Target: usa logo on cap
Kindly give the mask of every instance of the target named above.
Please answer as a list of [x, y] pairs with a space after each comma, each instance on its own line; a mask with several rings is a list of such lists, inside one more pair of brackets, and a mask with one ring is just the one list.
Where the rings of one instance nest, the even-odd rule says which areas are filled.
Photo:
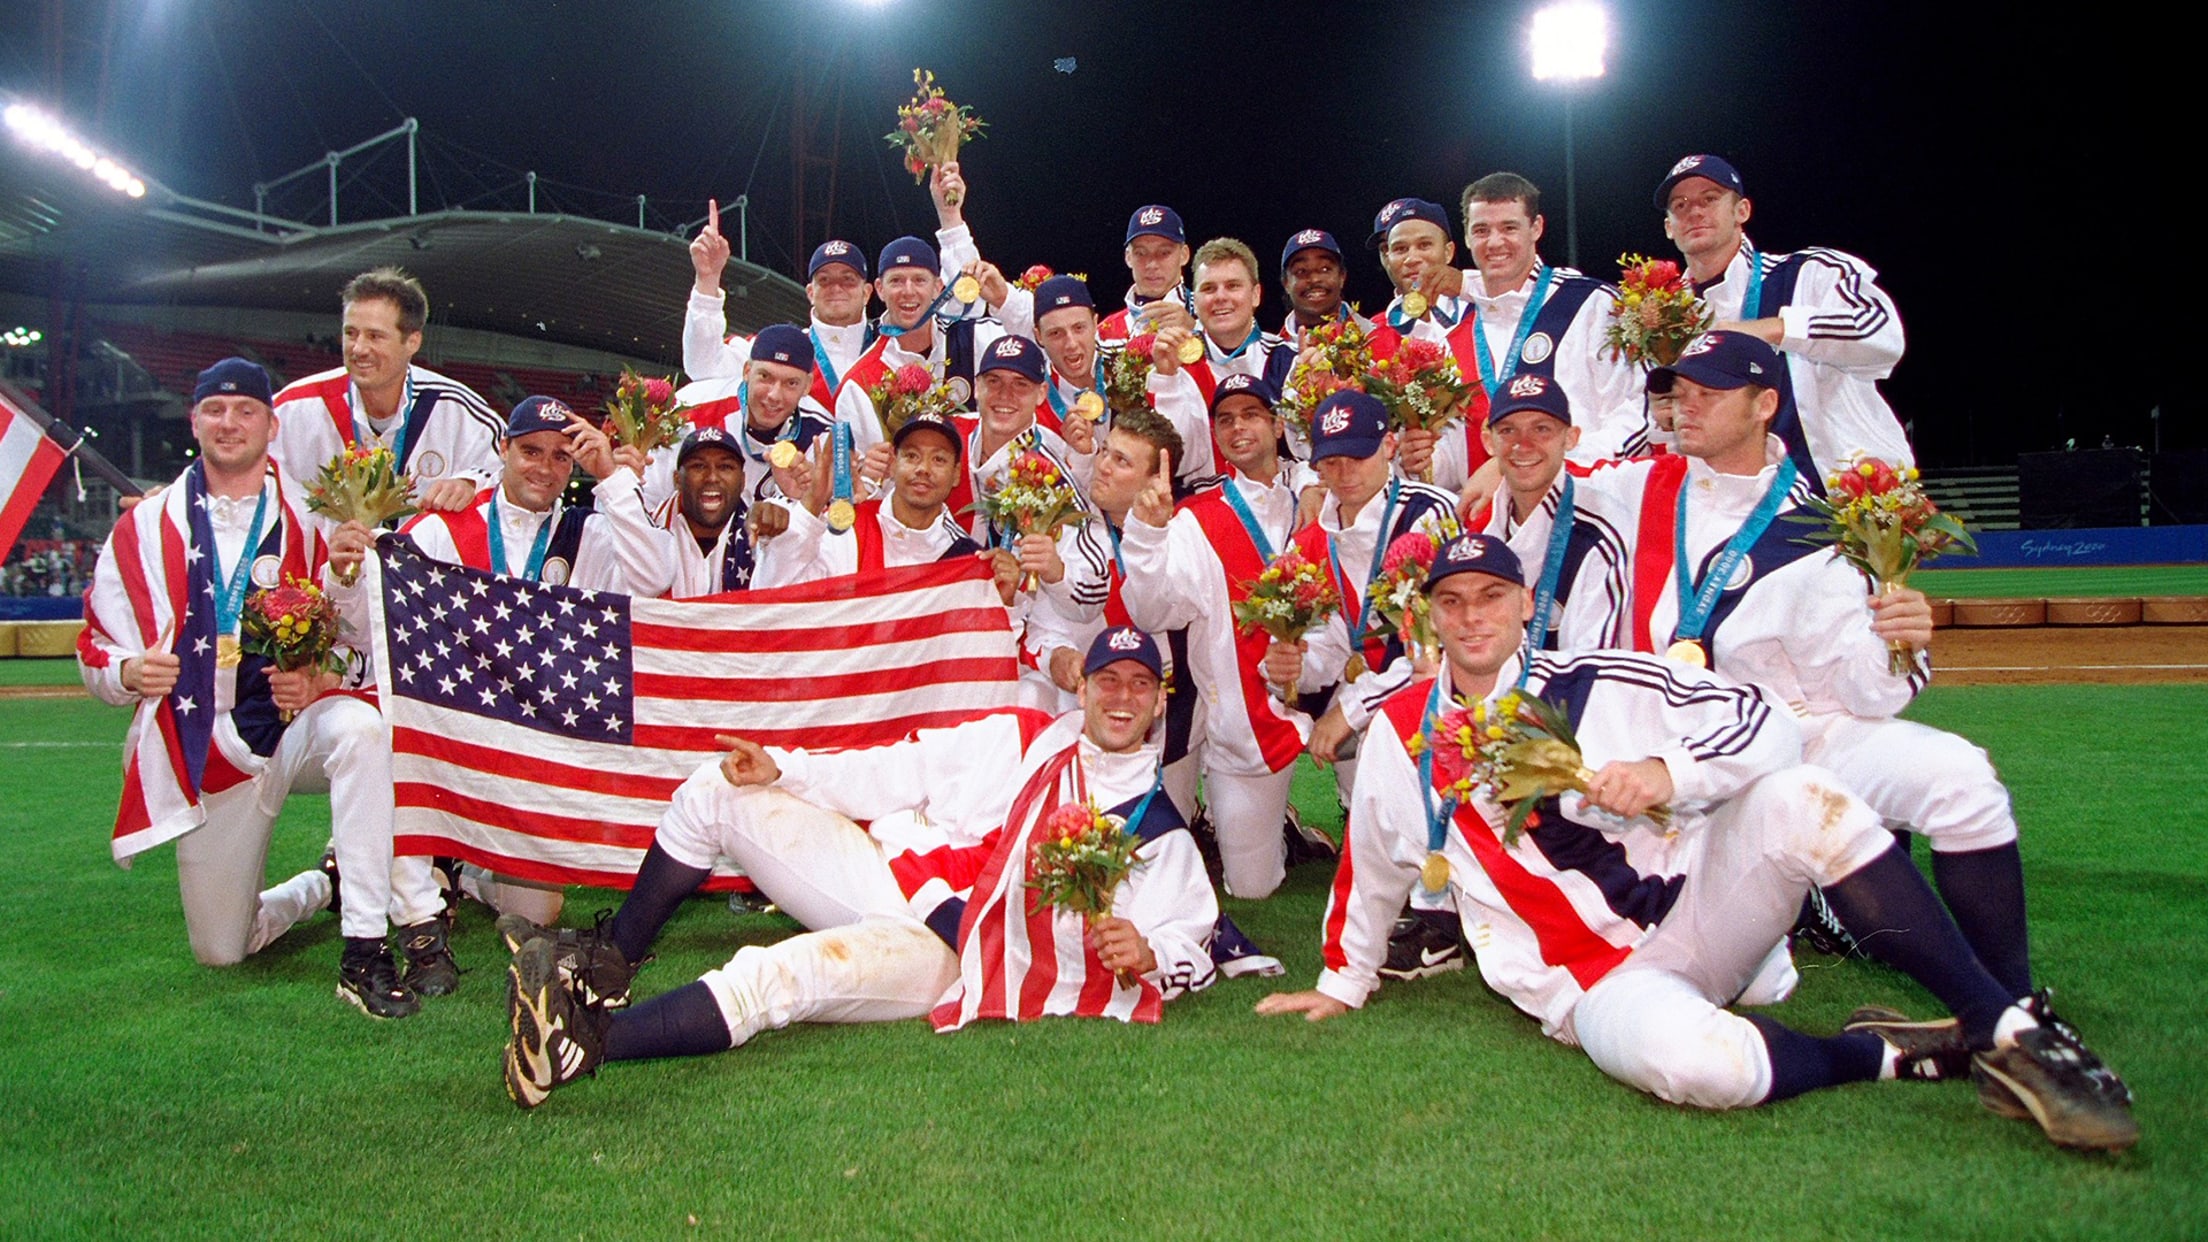
[[1016, 358], [1025, 354], [1026, 342], [1024, 338], [1012, 336], [1005, 336], [998, 339], [991, 347], [992, 356], [999, 358]]
[[841, 241], [829, 241], [823, 245], [822, 250], [825, 255], [841, 256], [849, 253], [852, 248], [848, 243]]
[[1681, 353], [1682, 358], [1699, 356], [1716, 348], [1723, 338], [1722, 333], [1708, 333], [1690, 342]]
[[1543, 394], [1547, 390], [1548, 382], [1544, 377], [1537, 375], [1523, 375], [1514, 379], [1509, 386], [1509, 394], [1513, 397], [1529, 397]]
[[1143, 633], [1131, 627], [1119, 627], [1110, 634], [1107, 642], [1111, 650], [1124, 652], [1140, 650], [1143, 644]]
[[1162, 209], [1155, 207], [1149, 207], [1142, 210], [1138, 215], [1139, 222], [1145, 226], [1149, 226], [1161, 224], [1164, 218]]
[[1689, 155], [1680, 159], [1667, 173], [1667, 177], [1678, 175], [1700, 166], [1704, 159], [1703, 155]]
[[1305, 229], [1296, 234], [1292, 240], [1293, 244], [1304, 246], [1320, 244], [1324, 239], [1323, 231], [1315, 229]]
[[1408, 210], [1408, 201], [1399, 199], [1388, 204], [1384, 209], [1382, 215], [1382, 221], [1392, 223]]
[[564, 425], [573, 417], [573, 413], [569, 407], [556, 399], [548, 399], [538, 407], [538, 417], [544, 422]]
[[1484, 550], [1483, 535], [1469, 534], [1461, 537], [1449, 549], [1447, 555], [1450, 560], [1476, 560]]
[[1330, 435], [1340, 434], [1348, 429], [1350, 422], [1350, 414], [1346, 406], [1336, 406], [1328, 411], [1321, 419], [1319, 429], [1322, 433]]

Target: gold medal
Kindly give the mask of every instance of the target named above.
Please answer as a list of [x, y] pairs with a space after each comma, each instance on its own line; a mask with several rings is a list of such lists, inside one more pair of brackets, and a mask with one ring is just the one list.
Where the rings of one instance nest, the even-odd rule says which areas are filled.
[[980, 285], [977, 279], [968, 275], [962, 275], [954, 281], [952, 288], [952, 296], [957, 301], [968, 304], [976, 302], [980, 296]]
[[1707, 668], [1709, 664], [1707, 654], [1700, 642], [1693, 639], [1681, 639], [1670, 645], [1665, 653], [1666, 658], [1696, 668]]
[[1361, 653], [1352, 655], [1345, 664], [1344, 673], [1344, 680], [1352, 684], [1368, 671], [1368, 665]]
[[222, 668], [236, 668], [242, 659], [242, 649], [237, 637], [230, 635], [224, 635], [218, 638], [216, 648], [216, 665]]
[[1192, 336], [1181, 343], [1177, 351], [1177, 356], [1182, 365], [1192, 365], [1202, 360], [1205, 355], [1204, 343], [1198, 338]]
[[775, 469], [787, 470], [794, 466], [800, 458], [800, 451], [792, 441], [777, 441], [768, 452], [768, 460]]
[[851, 529], [855, 522], [855, 507], [850, 501], [840, 498], [831, 502], [826, 511], [826, 524], [833, 531], [840, 534]]
[[1081, 418], [1093, 422], [1100, 420], [1105, 411], [1105, 401], [1095, 391], [1082, 391], [1073, 403], [1073, 412]]
[[1414, 290], [1404, 294], [1401, 299], [1401, 308], [1404, 315], [1412, 319], [1418, 319], [1426, 315], [1429, 309], [1428, 299], [1420, 292]]
[[1420, 883], [1427, 893], [1440, 893], [1448, 886], [1450, 875], [1450, 867], [1443, 854], [1437, 850], [1427, 855], [1420, 869]]

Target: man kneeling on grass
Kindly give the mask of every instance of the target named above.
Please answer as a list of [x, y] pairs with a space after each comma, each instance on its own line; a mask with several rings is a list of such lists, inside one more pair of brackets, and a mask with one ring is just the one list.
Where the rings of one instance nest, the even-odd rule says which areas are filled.
[[[1054, 720], [1029, 710], [995, 714], [879, 747], [814, 752], [764, 747], [742, 738], [678, 789], [624, 906], [607, 929], [554, 933], [502, 921], [501, 931], [519, 944], [510, 973], [511, 1038], [503, 1060], [507, 1093], [526, 1109], [604, 1061], [718, 1053], [790, 1023], [887, 1021], [928, 1015], [940, 1031], [977, 1019], [1078, 1015], [1157, 1021], [1162, 1000], [1208, 986], [1216, 978], [1207, 942], [1219, 911], [1200, 854], [1163, 786], [1154, 728], [1164, 710], [1160, 652], [1153, 638], [1128, 626], [1102, 631], [1087, 649], [1079, 712]], [[725, 857], [809, 931], [772, 945], [747, 947], [699, 980], [623, 1011], [629, 971], [680, 901]], [[1059, 833], [1066, 807], [1121, 820], [1137, 844], [1135, 867], [1113, 891], [1109, 915], [1094, 917], [1038, 905], [1029, 890], [1038, 845]]]
[[[2118, 1149], [2137, 1141], [2128, 1088], [2035, 998], [2001, 986], [1979, 961], [1907, 854], [1872, 810], [1821, 769], [1800, 764], [1801, 740], [1793, 721], [1750, 690], [1681, 663], [1625, 652], [1522, 654], [1532, 604], [1518, 560], [1501, 539], [1475, 533], [1444, 546], [1425, 583], [1446, 661], [1437, 676], [1403, 688], [1373, 718], [1351, 800], [1348, 835], [1326, 918], [1325, 969], [1315, 991], [1267, 996], [1257, 1011], [1327, 1020], [1361, 1005], [1375, 988], [1390, 925], [1414, 882], [1451, 890], [1485, 980], [1562, 1042], [1579, 1044], [1605, 1073], [1670, 1102], [1715, 1109], [1754, 1106], [1842, 1082], [1975, 1075], [1981, 1100], [1997, 1114], [2036, 1120], [2058, 1145]], [[1796, 979], [1782, 942], [1812, 884], [1855, 936], [1880, 935], [1887, 960], [1928, 988], [1957, 1017], [1919, 1023], [1887, 1010], [1861, 1009], [1840, 1035], [1817, 1038], [1725, 1006], [1779, 1001]], [[1465, 739], [1497, 734], [1454, 716], [1459, 702], [1492, 712], [1514, 692], [1558, 704], [1577, 734], [1587, 791], [1546, 800], [1514, 840], [1489, 785], [1469, 773]]]

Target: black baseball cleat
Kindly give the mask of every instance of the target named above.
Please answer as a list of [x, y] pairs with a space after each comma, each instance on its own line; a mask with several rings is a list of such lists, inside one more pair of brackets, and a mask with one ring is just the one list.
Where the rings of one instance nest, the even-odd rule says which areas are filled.
[[335, 859], [334, 845], [326, 849], [318, 867], [330, 882], [330, 896], [326, 909], [335, 916], [341, 914], [341, 876]]
[[495, 927], [510, 953], [518, 954], [530, 941], [546, 940], [554, 944], [556, 964], [563, 981], [574, 989], [581, 1001], [611, 1010], [627, 1007], [635, 974], [651, 957], [632, 965], [612, 942], [610, 924], [612, 911], [600, 910], [594, 918], [594, 925], [589, 929], [544, 928], [516, 914], [501, 915]]
[[509, 967], [510, 1040], [503, 1054], [504, 1079], [509, 1097], [524, 1110], [536, 1107], [554, 1090], [596, 1070], [603, 1054], [604, 1036], [611, 1017], [600, 1007], [582, 1003], [561, 980], [555, 944], [547, 937], [527, 941]]
[[1982, 1105], [2001, 1116], [2035, 1122], [2058, 1146], [2095, 1150], [2118, 1150], [2132, 1146], [2139, 1137], [2130, 1088], [2083, 1043], [2074, 1028], [2051, 1012], [2050, 993], [2044, 989], [2018, 1003], [2041, 1024], [2019, 1034], [2014, 1044], [1976, 1053], [1971, 1068]]
[[378, 937], [346, 937], [336, 994], [371, 1017], [379, 1019], [404, 1018], [419, 1012], [419, 1001], [414, 990], [399, 980], [395, 963], [388, 944]]
[[1795, 943], [1804, 944], [1827, 956], [1846, 957], [1860, 955], [1860, 943], [1841, 923], [1820, 889], [1813, 886], [1808, 889], [1796, 923], [1790, 933]]
[[406, 981], [421, 996], [436, 997], [452, 994], [458, 986], [459, 972], [448, 944], [449, 911], [397, 930], [401, 950], [407, 960]]
[[1283, 832], [1287, 846], [1286, 865], [1292, 868], [1308, 861], [1335, 859], [1339, 853], [1339, 846], [1322, 831], [1304, 825], [1296, 808], [1291, 804], [1284, 815]]
[[1386, 958], [1378, 973], [1386, 979], [1411, 980], [1463, 969], [1467, 962], [1466, 950], [1455, 915], [1444, 912], [1438, 917], [1413, 912], [1399, 916], [1391, 930]]
[[1913, 1021], [1899, 1011], [1876, 1005], [1856, 1008], [1843, 1030], [1871, 1032], [1897, 1051], [1895, 1077], [1902, 1080], [1943, 1081], [1962, 1077], [1970, 1071], [1972, 1052], [1955, 1018]]

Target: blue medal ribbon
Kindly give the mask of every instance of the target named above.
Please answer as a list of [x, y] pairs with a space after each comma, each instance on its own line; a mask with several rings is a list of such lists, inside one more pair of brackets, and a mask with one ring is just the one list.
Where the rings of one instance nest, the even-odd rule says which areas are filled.
[[[397, 433], [392, 448], [394, 462], [403, 465], [407, 460], [407, 445], [411, 430], [415, 393], [410, 368], [405, 378], [397, 415]], [[359, 399], [357, 383], [348, 388], [348, 400], [353, 416], [353, 448], [368, 448], [373, 432], [369, 426], [365, 403]]]
[[[741, 452], [747, 460], [771, 466], [767, 453], [753, 454], [750, 446], [754, 437], [748, 415], [749, 399], [747, 379], [739, 385], [739, 403], [744, 416], [738, 440]], [[769, 444], [795, 440], [804, 413], [801, 408], [792, 410]]]
[[268, 486], [265, 482], [258, 498], [253, 518], [238, 560], [227, 576], [221, 569], [219, 546], [214, 546], [211, 539], [208, 554], [212, 558], [213, 579], [222, 585], [217, 597], [216, 634], [230, 635], [238, 629], [249, 576], [249, 568], [256, 557], [263, 537], [268, 501]]
[[1798, 473], [1792, 459], [1782, 459], [1771, 484], [1752, 512], [1712, 562], [1699, 587], [1694, 586], [1687, 540], [1688, 486], [1681, 486], [1676, 507], [1674, 552], [1679, 612], [1674, 634], [1675, 641], [1700, 641], [1718, 598], [1750, 547], [1761, 537], [1787, 499]]
[[1535, 288], [1529, 296], [1510, 345], [1508, 357], [1499, 369], [1491, 356], [1484, 329], [1474, 303], [1475, 360], [1481, 384], [1491, 399], [1514, 374], [1520, 362], [1524, 345], [1552, 289], [1554, 269], [1542, 262], [1534, 274]]
[[[1372, 560], [1364, 583], [1356, 623], [1348, 632], [1353, 651], [1363, 643], [1372, 605], [1372, 587], [1382, 570], [1393, 514], [1397, 506], [1401, 480], [1391, 478], [1387, 491], [1387, 497], [1377, 534]], [[1337, 581], [1346, 581], [1334, 537], [1327, 540], [1330, 564]]]
[[[1056, 379], [1052, 378], [1045, 386], [1046, 395], [1053, 411], [1063, 423], [1071, 414], [1073, 405], [1060, 396]], [[1084, 391], [1096, 391], [1101, 398], [1106, 383], [1100, 350], [1093, 363], [1094, 374], [1091, 389]], [[1058, 374], [1053, 368], [1053, 377]]]
[[878, 335], [893, 338], [900, 338], [910, 332], [915, 331], [935, 317], [937, 312], [951, 297], [952, 286], [947, 282], [934, 300], [924, 309], [918, 320], [910, 327], [899, 327], [891, 322], [885, 317], [878, 322], [876, 329]]
[[[494, 489], [487, 516], [488, 543], [493, 572], [510, 577], [500, 515], [498, 492]], [[557, 501], [546, 515], [536, 535], [522, 576], [531, 581], [539, 581], [548, 548], [549, 540], [559, 514], [559, 505]]]
[[1761, 293], [1764, 277], [1760, 257], [1744, 236], [1741, 249], [1746, 261], [1748, 282], [1744, 293], [1740, 316], [1743, 321], [1759, 318]]
[[[854, 432], [851, 424], [839, 420], [833, 427], [832, 458], [832, 477], [833, 499], [849, 502], [853, 499], [854, 492], [851, 462], [854, 446]], [[798, 416], [793, 411], [792, 422]]]
[[817, 330], [817, 326], [809, 326], [808, 334], [815, 350], [815, 363], [825, 382], [831, 397], [835, 394], [840, 382], [840, 378], [833, 365], [826, 348]]
[[1221, 362], [1232, 361], [1239, 358], [1261, 339], [1263, 334], [1260, 328], [1253, 321], [1250, 331], [1242, 343], [1231, 351], [1219, 349], [1207, 334], [1202, 334], [1207, 347]]
[[1269, 564], [1274, 558], [1275, 553], [1273, 544], [1264, 531], [1248, 502], [1241, 494], [1236, 478], [1230, 477], [1220, 481], [1220, 487], [1229, 505], [1264, 562]]
[[1433, 759], [1442, 700], [1442, 679], [1437, 677], [1430, 693], [1421, 728], [1422, 747], [1418, 765], [1421, 791], [1428, 817], [1428, 835], [1429, 853], [1440, 853], [1446, 841], [1448, 827], [1460, 804], [1460, 799], [1453, 794], [1437, 801], [1433, 775]]
[[1574, 481], [1568, 472], [1563, 475], [1563, 487], [1557, 504], [1542, 571], [1535, 594], [1534, 611], [1526, 636], [1527, 655], [1529, 668], [1531, 652], [1544, 648], [1548, 635], [1560, 573], [1575, 518]]

